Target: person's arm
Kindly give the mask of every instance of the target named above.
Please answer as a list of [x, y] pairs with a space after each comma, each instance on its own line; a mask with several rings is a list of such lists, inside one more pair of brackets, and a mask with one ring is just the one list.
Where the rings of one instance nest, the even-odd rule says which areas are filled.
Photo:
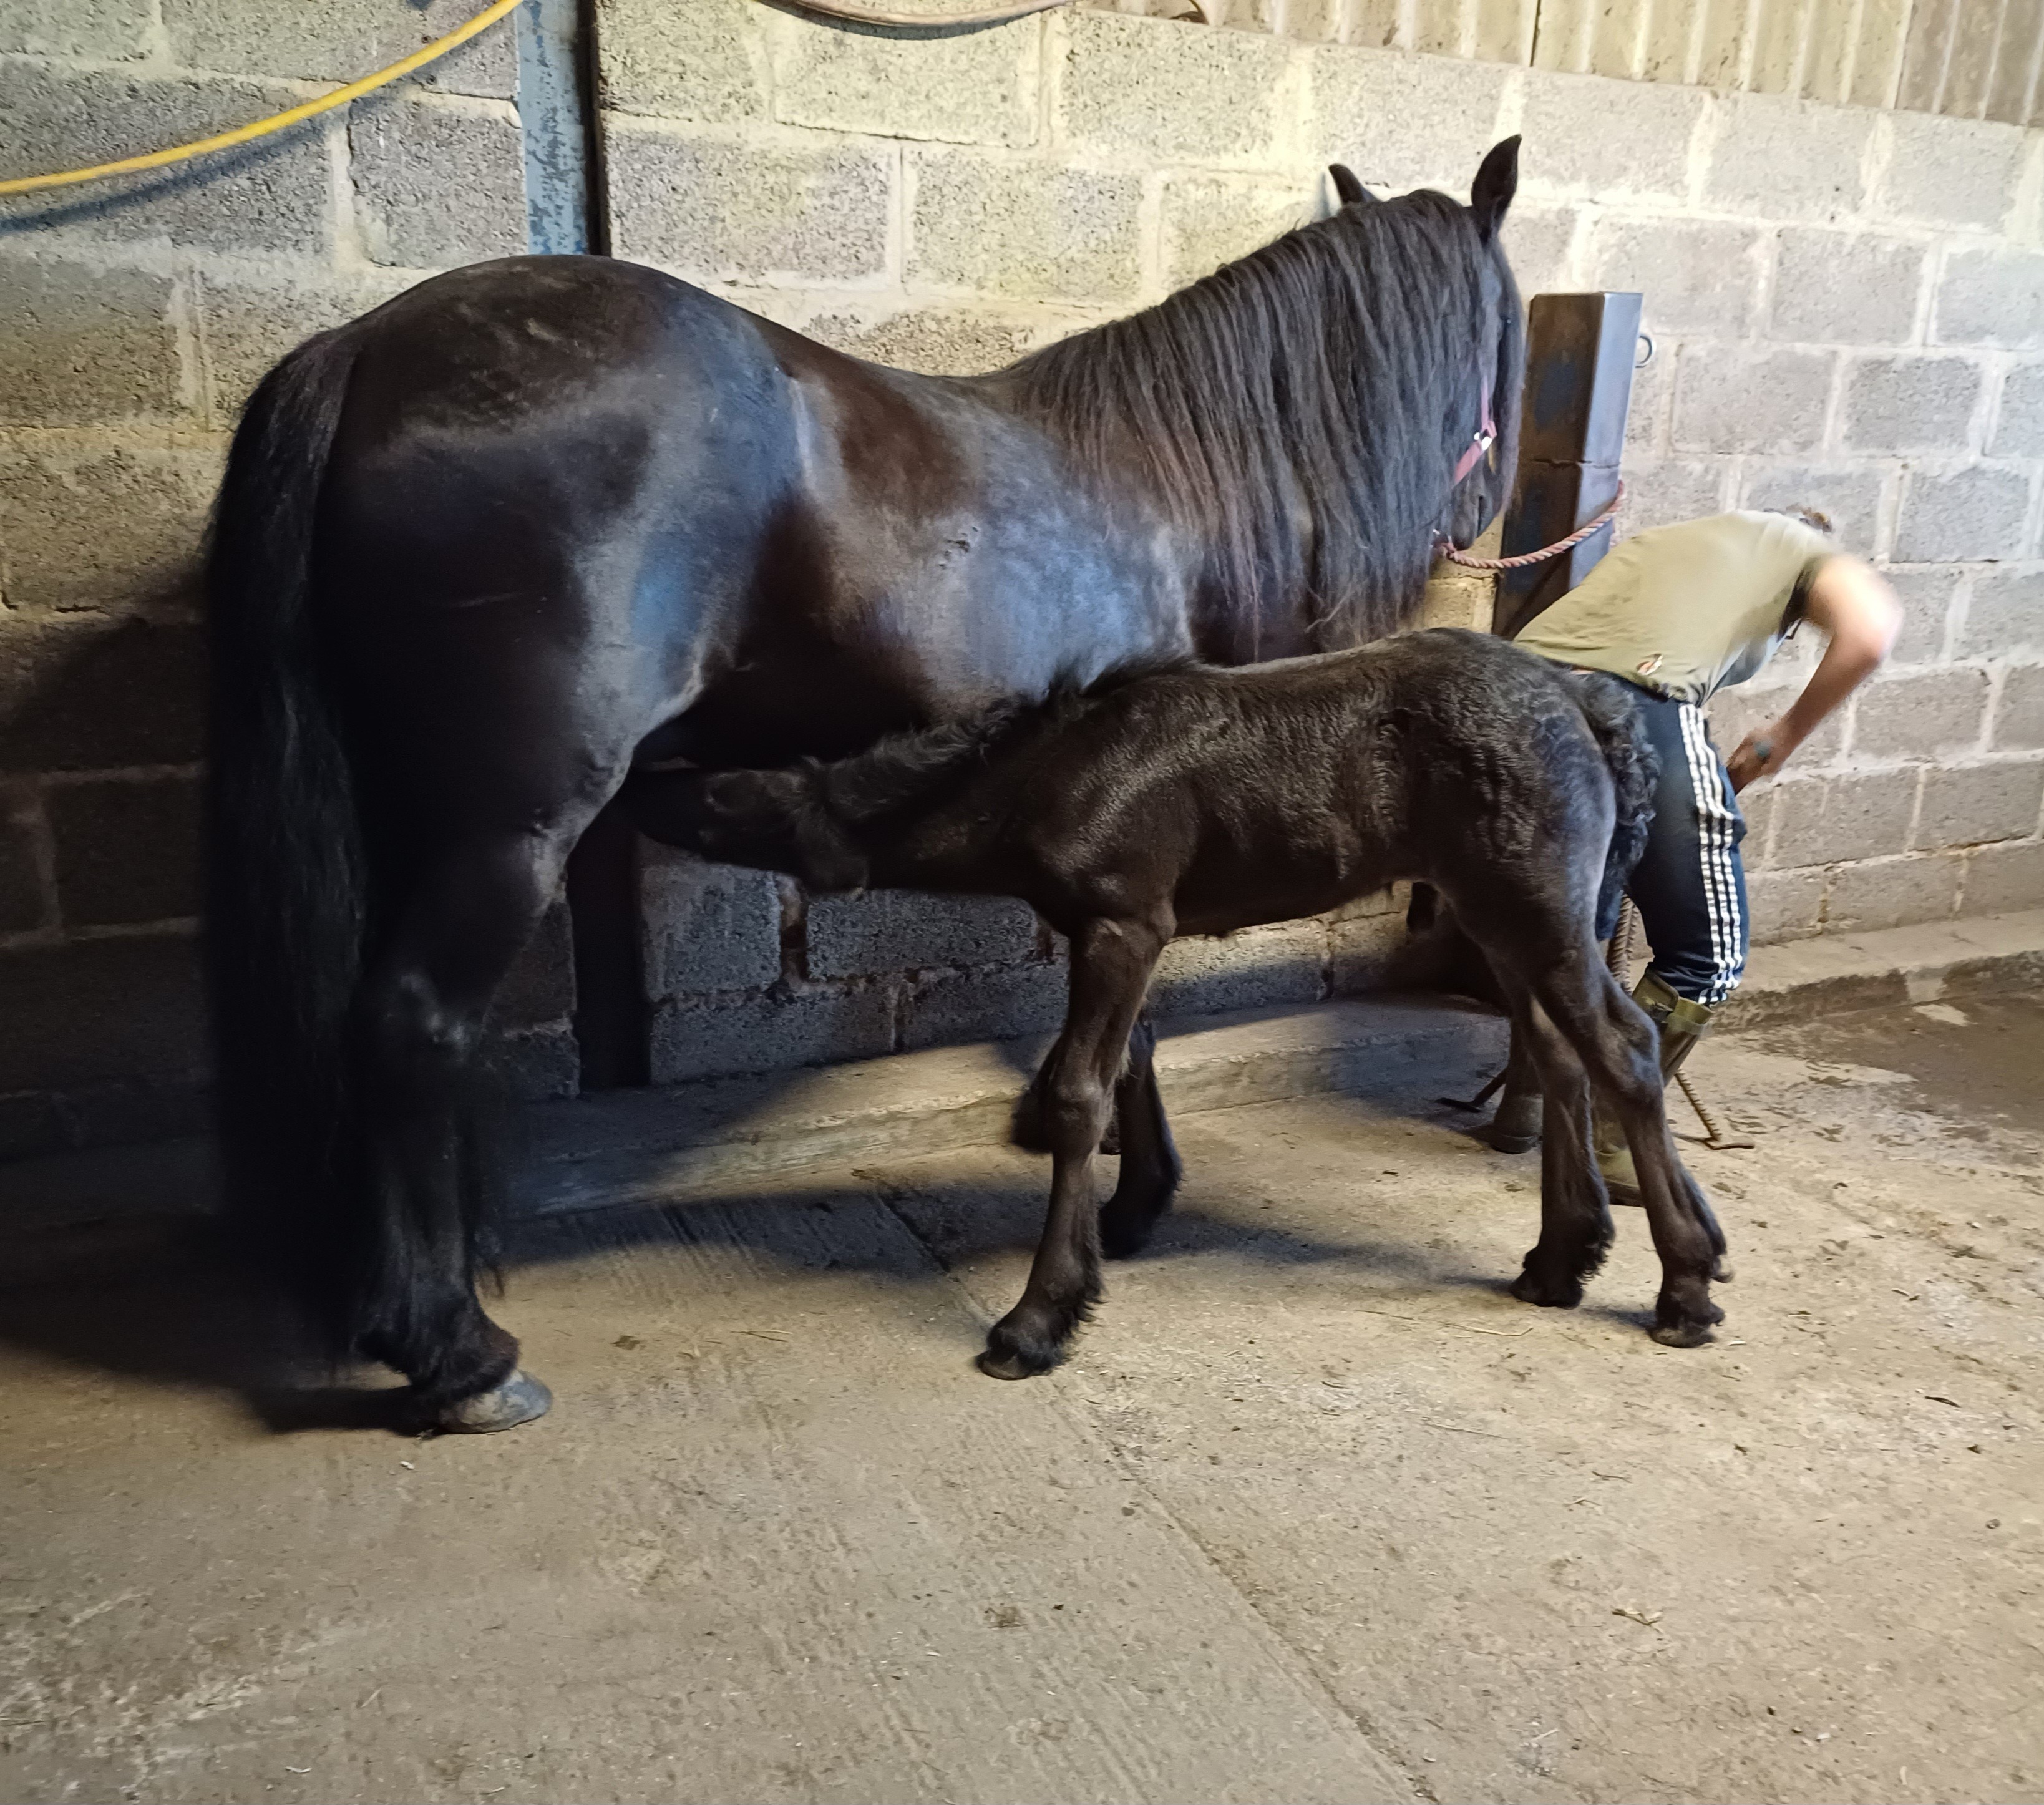
[[1804, 618], [1828, 636], [1828, 643], [1815, 672], [1791, 706], [1773, 723], [1749, 732], [1727, 762], [1734, 790], [1737, 792], [1762, 777], [1775, 774], [1799, 746], [1886, 659], [1902, 625], [1902, 607], [1892, 587], [1871, 566], [1855, 558], [1841, 555], [1826, 559], [1808, 586]]

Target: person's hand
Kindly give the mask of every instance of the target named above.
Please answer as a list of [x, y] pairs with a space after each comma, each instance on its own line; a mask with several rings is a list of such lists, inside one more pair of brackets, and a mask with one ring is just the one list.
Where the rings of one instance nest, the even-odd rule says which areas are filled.
[[1760, 778], [1773, 775], [1785, 762], [1793, 747], [1783, 724], [1778, 721], [1748, 732], [1727, 762], [1727, 770], [1735, 793], [1740, 793]]

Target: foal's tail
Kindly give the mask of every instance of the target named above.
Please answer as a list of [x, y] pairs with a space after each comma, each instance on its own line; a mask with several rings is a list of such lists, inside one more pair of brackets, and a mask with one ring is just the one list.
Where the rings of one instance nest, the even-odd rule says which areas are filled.
[[1601, 751], [1614, 785], [1616, 820], [1598, 895], [1596, 932], [1600, 939], [1608, 938], [1615, 931], [1625, 886], [1643, 851], [1654, 814], [1654, 797], [1659, 773], [1659, 758], [1643, 728], [1634, 692], [1620, 680], [1597, 673], [1585, 673], [1571, 678], [1576, 702]]
[[348, 1022], [363, 956], [368, 885], [352, 775], [320, 666], [310, 605], [312, 551], [318, 497], [355, 359], [353, 336], [342, 330], [310, 340], [272, 370], [250, 398], [236, 436], [211, 525], [206, 568], [212, 682], [207, 791], [206, 950], [213, 1023], [217, 1118], [232, 1217], [254, 1250], [280, 1265], [335, 1328], [355, 1275], [344, 1241], [343, 1197], [351, 1107]]

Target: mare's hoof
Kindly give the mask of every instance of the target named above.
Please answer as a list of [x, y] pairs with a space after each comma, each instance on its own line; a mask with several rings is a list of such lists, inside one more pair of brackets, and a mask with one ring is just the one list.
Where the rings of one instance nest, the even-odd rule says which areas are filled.
[[1688, 1348], [1704, 1345], [1712, 1338], [1712, 1330], [1723, 1320], [1723, 1311], [1713, 1304], [1706, 1304], [1700, 1315], [1677, 1314], [1663, 1305], [1657, 1311], [1657, 1321], [1649, 1334], [1656, 1342], [1669, 1347]]
[[1712, 1275], [1713, 1283], [1729, 1283], [1735, 1277], [1734, 1269], [1726, 1257], [1720, 1255], [1715, 1259]]
[[1050, 1370], [1061, 1362], [1064, 1351], [1062, 1345], [1032, 1335], [1017, 1335], [1003, 1322], [989, 1331], [986, 1348], [976, 1358], [979, 1369], [990, 1377], [1005, 1380], [1023, 1380]]
[[976, 1365], [983, 1373], [1001, 1380], [1017, 1381], [1038, 1376], [1055, 1362], [1036, 1362], [1019, 1354], [1005, 1353], [997, 1354], [990, 1347], [976, 1357]]
[[544, 1384], [520, 1370], [514, 1370], [510, 1377], [495, 1388], [443, 1408], [432, 1425], [443, 1433], [486, 1434], [512, 1429], [544, 1415], [553, 1404], [552, 1393]]
[[1127, 1259], [1139, 1254], [1146, 1247], [1152, 1236], [1157, 1218], [1153, 1215], [1137, 1219], [1116, 1219], [1103, 1215], [1099, 1223], [1101, 1251], [1107, 1258]]
[[1544, 1308], [1573, 1308], [1581, 1304], [1583, 1295], [1582, 1281], [1572, 1277], [1557, 1279], [1542, 1277], [1530, 1268], [1522, 1271], [1509, 1288], [1512, 1295], [1520, 1300]]

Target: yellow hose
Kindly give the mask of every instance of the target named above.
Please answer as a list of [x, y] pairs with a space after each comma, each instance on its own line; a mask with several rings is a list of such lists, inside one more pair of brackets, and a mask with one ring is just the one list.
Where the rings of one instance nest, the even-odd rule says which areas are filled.
[[23, 194], [165, 167], [259, 139], [346, 104], [429, 63], [490, 27], [522, 3], [522, 0], [497, 0], [455, 30], [386, 67], [318, 98], [230, 131], [179, 146], [106, 163], [51, 174], [0, 180], [0, 194]]

